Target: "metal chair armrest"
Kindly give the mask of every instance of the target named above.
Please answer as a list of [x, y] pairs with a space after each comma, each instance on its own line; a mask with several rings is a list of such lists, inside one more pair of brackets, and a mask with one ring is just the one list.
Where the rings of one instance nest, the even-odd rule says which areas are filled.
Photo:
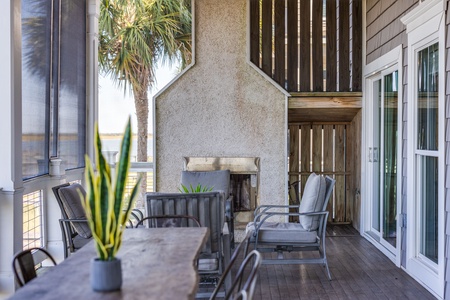
[[257, 214], [265, 212], [275, 208], [287, 208], [285, 209], [292, 208], [297, 208], [300, 206], [296, 205], [261, 205], [257, 207], [254, 212], [254, 216], [258, 215]]

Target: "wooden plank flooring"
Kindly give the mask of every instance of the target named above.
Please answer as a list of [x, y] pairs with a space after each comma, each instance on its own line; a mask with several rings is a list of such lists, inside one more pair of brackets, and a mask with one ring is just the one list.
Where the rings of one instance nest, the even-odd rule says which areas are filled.
[[[336, 226], [328, 226], [327, 235], [327, 252], [332, 281], [328, 280], [324, 268], [319, 265], [265, 265], [261, 266], [254, 299], [359, 299], [436, 299], [404, 271], [398, 268], [394, 264], [369, 242], [360, 236], [358, 232], [350, 226]], [[286, 254], [296, 256], [300, 254]]]

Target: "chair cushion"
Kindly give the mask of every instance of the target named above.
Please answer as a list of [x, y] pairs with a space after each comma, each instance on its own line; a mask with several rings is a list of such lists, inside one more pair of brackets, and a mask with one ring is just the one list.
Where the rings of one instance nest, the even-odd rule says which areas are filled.
[[213, 188], [214, 191], [222, 191], [225, 193], [225, 197], [228, 198], [229, 193], [230, 177], [230, 170], [218, 170], [216, 171], [182, 171], [181, 176], [181, 184], [182, 184], [189, 188], [190, 185], [195, 188], [199, 184], [203, 187]]
[[[258, 242], [263, 243], [277, 243], [281, 245], [283, 244], [298, 243], [313, 243], [317, 241], [317, 231], [311, 231], [307, 230], [299, 223], [288, 223], [268, 222], [264, 222], [259, 231]], [[254, 226], [254, 222], [249, 222], [246, 227], [246, 233], [250, 232], [254, 232], [255, 228]]]
[[[313, 212], [317, 212], [322, 211], [325, 198], [326, 186], [326, 181], [323, 176], [312, 173], [308, 178], [304, 190], [299, 208], [299, 213]], [[307, 230], [316, 230], [319, 226], [319, 216], [300, 216], [299, 220], [301, 225]]]
[[[86, 215], [80, 199], [79, 191], [85, 196], [86, 194], [85, 189], [79, 184], [75, 183], [65, 187], [63, 187], [58, 190], [64, 208], [69, 219], [86, 219]], [[74, 229], [81, 237], [86, 238], [91, 238], [92, 234], [90, 229], [88, 223], [80, 222], [71, 222]]]

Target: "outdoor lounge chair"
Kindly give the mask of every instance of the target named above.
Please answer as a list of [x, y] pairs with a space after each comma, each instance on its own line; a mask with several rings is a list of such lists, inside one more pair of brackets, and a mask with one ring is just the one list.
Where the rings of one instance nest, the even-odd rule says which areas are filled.
[[[203, 227], [209, 227], [209, 237], [199, 256], [198, 265], [198, 271], [201, 278], [211, 280], [217, 281], [224, 271], [225, 267], [229, 263], [231, 250], [230, 243], [230, 237], [227, 224], [225, 220], [223, 193], [215, 191], [216, 192], [196, 193], [146, 193], [146, 208], [148, 217], [154, 216], [173, 215], [188, 215], [197, 219]], [[197, 226], [193, 224], [187, 226]]]
[[[328, 277], [331, 281], [331, 275], [329, 270], [326, 256], [325, 237], [328, 213], [326, 209], [335, 181], [334, 179], [312, 173], [309, 177], [305, 186], [300, 206], [286, 205], [267, 205], [259, 206], [255, 211], [254, 221], [247, 224], [246, 231], [252, 234], [251, 241], [256, 249], [262, 252], [278, 252], [278, 259], [272, 259], [263, 257], [263, 264], [323, 264], [326, 269]], [[320, 257], [316, 258], [311, 258], [285, 259], [283, 255], [284, 251], [318, 251]], [[279, 222], [271, 222], [270, 218], [288, 217], [286, 216], [299, 216], [299, 223]], [[287, 210], [290, 208], [299, 208], [299, 213], [279, 210]]]

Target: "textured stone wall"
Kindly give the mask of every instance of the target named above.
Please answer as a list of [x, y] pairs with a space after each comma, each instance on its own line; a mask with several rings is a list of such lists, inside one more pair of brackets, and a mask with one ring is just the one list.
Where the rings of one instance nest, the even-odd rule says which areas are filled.
[[259, 204], [269, 204], [284, 203], [286, 174], [286, 97], [282, 92], [253, 68], [246, 60], [247, 0], [195, 0], [195, 64], [155, 98], [155, 139], [156, 191], [163, 192], [178, 191], [184, 156], [260, 157], [260, 186], [258, 198]]

